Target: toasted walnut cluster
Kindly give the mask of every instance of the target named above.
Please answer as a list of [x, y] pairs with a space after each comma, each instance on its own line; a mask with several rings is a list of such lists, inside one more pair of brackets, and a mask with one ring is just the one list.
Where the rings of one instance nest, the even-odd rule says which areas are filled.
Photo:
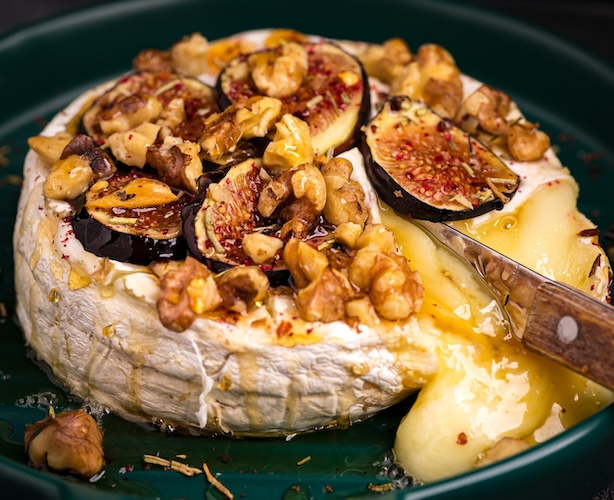
[[[277, 222], [279, 229], [272, 233], [235, 231], [232, 235], [233, 240], [253, 265], [239, 265], [219, 274], [214, 274], [204, 264], [191, 257], [180, 263], [153, 268], [160, 277], [160, 296], [157, 303], [160, 319], [170, 330], [181, 331], [186, 330], [199, 315], [224, 311], [243, 313], [266, 302], [270, 287], [268, 278], [262, 270], [275, 264], [289, 272], [297, 308], [301, 318], [307, 321], [331, 322], [339, 320], [374, 325], [384, 320], [405, 320], [420, 308], [422, 297], [422, 287], [419, 275], [411, 270], [406, 259], [399, 252], [392, 232], [383, 226], [370, 221], [361, 184], [352, 179], [353, 165], [348, 159], [314, 157], [306, 125], [298, 118], [285, 114], [275, 124], [277, 131], [261, 162], [247, 162], [236, 166], [237, 176], [250, 175], [260, 180], [250, 185], [259, 191], [253, 205], [254, 217]], [[207, 188], [213, 202], [206, 211], [216, 209], [222, 215], [230, 210], [226, 198], [235, 199], [237, 186], [231, 170], [225, 178]], [[279, 148], [285, 137], [296, 140], [297, 148]]]
[[298, 291], [296, 296], [297, 306], [302, 318], [307, 320], [328, 322], [349, 318], [366, 325], [376, 325], [382, 318], [388, 320], [404, 320], [420, 308], [422, 297], [422, 287], [419, 275], [411, 270], [405, 258], [398, 253], [392, 231], [379, 224], [372, 224], [356, 232], [351, 251], [340, 256], [338, 250], [331, 248], [319, 250], [295, 238], [290, 240], [284, 249], [284, 260], [289, 268]]
[[89, 136], [81, 135], [75, 137], [64, 132], [51, 137], [31, 137], [28, 142], [30, 147], [39, 154], [51, 168], [42, 188], [46, 198], [60, 200], [74, 199], [82, 194], [97, 180], [111, 175], [116, 169], [114, 161], [108, 154], [95, 144]]
[[[210, 42], [199, 33], [194, 33], [177, 41], [169, 50], [149, 49], [144, 49], [132, 60], [133, 68], [138, 71], [173, 72], [189, 76], [197, 76], [206, 72], [217, 73], [232, 59], [242, 54], [247, 54], [255, 50], [254, 44], [240, 37], [233, 37]], [[307, 41], [307, 37], [303, 34], [292, 30], [280, 29], [271, 32], [264, 42], [265, 47], [272, 48], [281, 45], [302, 43]]]
[[[209, 211], [203, 216], [203, 228], [195, 228], [197, 244], [209, 244], [200, 256], [169, 264], [152, 266], [160, 281], [160, 294], [157, 305], [161, 321], [171, 330], [184, 331], [201, 315], [223, 311], [241, 314], [265, 302], [271, 285], [265, 271], [282, 268], [289, 273], [299, 315], [306, 321], [354, 321], [371, 325], [383, 320], [405, 320], [419, 308], [423, 294], [419, 276], [413, 272], [398, 250], [392, 232], [371, 220], [361, 185], [353, 179], [353, 165], [346, 159], [318, 155], [307, 122], [288, 112], [288, 97], [295, 94], [308, 74], [307, 36], [291, 30], [276, 30], [264, 41], [264, 47], [279, 47], [273, 51], [255, 51], [253, 44], [238, 36], [211, 43], [197, 33], [181, 39], [168, 50], [144, 50], [132, 61], [136, 73], [122, 80], [119, 87], [92, 105], [100, 110], [82, 119], [93, 137], [62, 132], [53, 137], [34, 137], [29, 144], [50, 168], [43, 190], [48, 199], [74, 201], [88, 191], [95, 193], [106, 189], [105, 180], [117, 170], [116, 164], [155, 171], [157, 180], [139, 180], [139, 192], [131, 192], [129, 183], [119, 191], [87, 201], [109, 211], [124, 207], [115, 198], [137, 195], [151, 207], [174, 202], [178, 191], [194, 197], [204, 195]], [[381, 44], [358, 44], [354, 49], [368, 75], [386, 84], [391, 95], [405, 95], [424, 102], [443, 118], [458, 122], [467, 132], [498, 141], [515, 160], [530, 161], [541, 158], [550, 146], [548, 137], [529, 121], [509, 119], [514, 114], [510, 96], [484, 85], [468, 96], [463, 96], [462, 75], [452, 55], [438, 44], [422, 44], [414, 54], [403, 40], [395, 37]], [[244, 72], [260, 95], [244, 97], [220, 111], [212, 89], [190, 78], [206, 72], [216, 74], [229, 60], [244, 53], [246, 64], [227, 70]], [[231, 179], [205, 184], [206, 168], [237, 166], [247, 157], [251, 163], [240, 174], [252, 180], [226, 191]], [[233, 267], [216, 275], [207, 265], [212, 253], [221, 254]], [[344, 85], [352, 86], [358, 76], [351, 71], [341, 74]], [[263, 139], [261, 151], [245, 153], [242, 147], [256, 148], [254, 139]]]
[[538, 129], [538, 125], [524, 120], [510, 119], [511, 101], [509, 96], [503, 92], [484, 85], [463, 99], [463, 89], [460, 71], [450, 53], [438, 44], [422, 44], [414, 56], [403, 39], [393, 38], [381, 44], [372, 44], [359, 53], [359, 57], [369, 75], [390, 86], [390, 92], [394, 95], [407, 95], [413, 99], [422, 100], [442, 117], [458, 121], [461, 126], [470, 133], [486, 132], [484, 139], [488, 142], [496, 141], [498, 145], [506, 146], [512, 158], [519, 161], [533, 161], [541, 159], [550, 146], [550, 141], [547, 135]]
[[157, 301], [157, 308], [161, 322], [171, 330], [180, 332], [189, 328], [198, 315], [218, 310], [243, 313], [265, 298], [270, 286], [269, 280], [261, 269], [255, 266], [238, 266], [216, 275], [196, 259], [189, 257], [182, 261], [169, 266], [155, 264], [152, 269], [161, 276], [160, 285], [160, 295]]
[[260, 96], [255, 96], [231, 105], [222, 112], [210, 115], [205, 121], [203, 134], [199, 140], [203, 158], [216, 162], [221, 160], [225, 155], [234, 152], [239, 142], [257, 137], [266, 137], [283, 113], [283, 106], [281, 101], [275, 98]]
[[[550, 146], [549, 136], [538, 129], [538, 126], [525, 120], [518, 120], [512, 121], [507, 118], [511, 108], [511, 100], [509, 96], [500, 90], [493, 89], [487, 85], [483, 85], [466, 98], [463, 104], [464, 110], [468, 116], [475, 119], [479, 128], [489, 134], [503, 139], [512, 157], [519, 161], [533, 161], [541, 159]], [[475, 133], [477, 129], [470, 130]]]

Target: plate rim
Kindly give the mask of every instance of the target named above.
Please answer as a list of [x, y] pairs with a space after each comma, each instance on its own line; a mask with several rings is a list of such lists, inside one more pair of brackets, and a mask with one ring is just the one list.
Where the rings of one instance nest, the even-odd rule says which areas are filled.
[[[478, 6], [443, 0], [400, 0], [404, 4], [412, 4], [420, 8], [451, 10], [482, 22], [494, 23], [502, 29], [522, 32], [525, 37], [529, 35], [536, 43], [540, 43], [550, 50], [567, 53], [575, 63], [587, 68], [601, 76], [614, 90], [614, 65], [602, 57], [559, 36], [536, 26]], [[541, 455], [546, 455], [551, 447], [558, 448], [566, 446], [607, 422], [614, 422], [614, 405], [613, 404], [561, 434], [520, 454], [493, 465], [444, 480], [422, 486], [403, 492], [396, 493], [394, 497], [378, 496], [378, 498], [394, 498], [417, 499], [446, 494], [460, 483], [473, 479], [490, 480], [501, 469], [519, 469], [515, 462], [522, 461], [527, 467], [535, 461], [534, 457], [536, 450]], [[114, 0], [107, 2], [58, 14], [50, 18], [21, 26], [3, 34], [0, 38], [0, 56], [8, 51], [18, 49], [20, 43], [47, 35], [57, 29], [77, 23], [90, 23], [105, 18], [111, 19], [117, 16], [147, 8], [166, 8], [175, 4], [193, 4], [194, 0]], [[43, 480], [52, 482], [64, 496], [69, 492], [72, 496], [64, 498], [81, 498], [81, 485], [68, 483], [59, 478], [43, 474]], [[0, 478], [8, 465], [10, 473], [11, 468], [16, 466], [20, 473], [37, 478], [41, 475], [38, 471], [4, 456], [0, 455]], [[99, 498], [126, 499], [137, 497], [120, 495], [104, 490]], [[92, 488], [87, 488], [88, 495], [92, 495]], [[0, 130], [4, 120], [0, 118]], [[65, 94], [58, 99], [65, 100]], [[56, 102], [59, 96], [54, 95]]]

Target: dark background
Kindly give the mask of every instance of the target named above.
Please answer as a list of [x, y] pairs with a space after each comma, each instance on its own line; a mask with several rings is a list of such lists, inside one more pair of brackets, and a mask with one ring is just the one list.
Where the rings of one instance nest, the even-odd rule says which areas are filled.
[[[464, 0], [457, 2], [474, 5], [505, 14], [546, 30], [570, 41], [614, 65], [614, 1], [608, 0]], [[2, 0], [0, 10], [0, 34], [33, 22], [46, 19], [50, 16], [88, 6], [105, 3], [105, 0]]]
[[[606, 0], [581, 1], [573, 0], [463, 0], [464, 3], [504, 14], [551, 33], [571, 42], [614, 67], [614, 1]], [[0, 36], [7, 32], [18, 29], [31, 23], [44, 20], [52, 16], [93, 5], [105, 3], [104, 0], [2, 0], [0, 11]], [[610, 488], [596, 494], [593, 500], [614, 500], [614, 482]]]

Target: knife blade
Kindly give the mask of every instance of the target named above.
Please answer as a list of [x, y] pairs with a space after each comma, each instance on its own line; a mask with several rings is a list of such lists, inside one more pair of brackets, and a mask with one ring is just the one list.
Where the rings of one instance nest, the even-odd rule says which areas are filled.
[[570, 286], [550, 279], [513, 260], [455, 229], [443, 223], [412, 219], [413, 223], [425, 230], [435, 241], [448, 248], [469, 265], [498, 303], [511, 332], [527, 348], [565, 366], [614, 391], [614, 306], [601, 302]]

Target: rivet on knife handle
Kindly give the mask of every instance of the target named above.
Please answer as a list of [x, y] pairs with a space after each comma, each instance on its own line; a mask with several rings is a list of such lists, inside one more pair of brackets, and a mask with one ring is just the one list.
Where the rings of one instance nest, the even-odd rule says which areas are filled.
[[544, 282], [538, 289], [530, 312], [522, 341], [529, 348], [544, 354], [558, 362], [608, 388], [614, 391], [614, 307], [594, 300], [582, 293], [562, 284], [553, 282]]

